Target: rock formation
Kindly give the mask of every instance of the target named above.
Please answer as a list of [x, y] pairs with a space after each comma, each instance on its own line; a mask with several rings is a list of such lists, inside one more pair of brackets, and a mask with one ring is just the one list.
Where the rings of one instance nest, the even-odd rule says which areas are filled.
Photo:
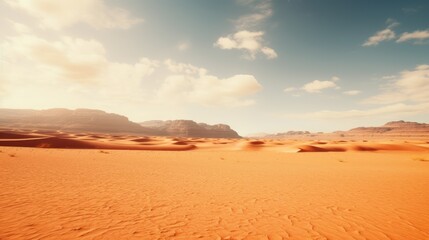
[[100, 110], [84, 109], [68, 110], [70, 109], [59, 109], [37, 110], [11, 109], [0, 109], [0, 128], [59, 131], [79, 132], [116, 133], [124, 133], [144, 135], [161, 136], [196, 137], [219, 138], [239, 138], [239, 135], [227, 125], [222, 124], [210, 125], [203, 123], [197, 123], [191, 120], [153, 121], [148, 121], [140, 124], [130, 121], [125, 117], [117, 114], [109, 113]]
[[70, 110], [66, 109], [32, 110], [10, 109], [0, 109], [0, 127], [5, 128], [14, 128], [38, 130], [50, 130], [75, 131], [109, 133], [135, 133], [147, 135], [159, 135], [159, 133], [149, 128], [145, 128], [136, 123], [129, 121], [126, 117], [116, 114], [108, 113], [99, 110], [83, 109]]
[[197, 123], [191, 120], [174, 120], [164, 121], [154, 120], [140, 123], [140, 125], [147, 128], [151, 128], [162, 133], [167, 136], [192, 137], [197, 137], [220, 138], [238, 138], [240, 137], [237, 132], [231, 129], [228, 125], [222, 124], [210, 125], [203, 123]]
[[398, 137], [425, 137], [425, 136], [429, 137], [429, 124], [424, 123], [410, 122], [404, 121], [395, 121], [389, 122], [379, 127], [362, 127], [354, 128], [348, 131], [343, 132], [343, 134], [358, 136], [375, 136]]

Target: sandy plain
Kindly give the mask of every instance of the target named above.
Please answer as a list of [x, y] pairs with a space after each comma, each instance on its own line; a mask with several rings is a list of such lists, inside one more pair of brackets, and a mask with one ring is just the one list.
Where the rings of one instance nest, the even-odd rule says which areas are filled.
[[0, 239], [411, 239], [429, 239], [429, 143], [422, 140], [410, 142], [398, 141], [328, 141], [225, 139], [198, 139], [81, 134], [54, 132], [29, 132], [1, 131], [0, 146]]

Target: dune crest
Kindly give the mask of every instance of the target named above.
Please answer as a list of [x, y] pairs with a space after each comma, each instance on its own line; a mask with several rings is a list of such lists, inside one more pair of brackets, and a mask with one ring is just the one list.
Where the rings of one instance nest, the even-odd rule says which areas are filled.
[[373, 151], [406, 151], [425, 152], [429, 151], [429, 144], [425, 141], [404, 142], [400, 140], [392, 141], [347, 141], [343, 140], [337, 141], [311, 141], [279, 139], [242, 139], [208, 138], [171, 137], [123, 135], [119, 134], [113, 134], [75, 133], [56, 131], [39, 131], [12, 130], [0, 129], [0, 146], [30, 147], [41, 148], [59, 148], [82, 149], [106, 149], [170, 151], [184, 151], [189, 150], [210, 151], [214, 150], [229, 151], [266, 151], [289, 152], [342, 152], [353, 151], [358, 152]]

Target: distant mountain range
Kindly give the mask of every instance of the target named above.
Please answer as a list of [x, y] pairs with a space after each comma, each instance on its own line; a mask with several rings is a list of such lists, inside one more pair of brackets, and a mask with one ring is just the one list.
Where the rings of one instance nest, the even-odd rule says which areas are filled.
[[410, 122], [400, 120], [402, 121], [395, 121], [389, 122], [381, 126], [377, 127], [359, 127], [351, 129], [347, 131], [338, 131], [331, 133], [324, 133], [320, 132], [316, 133], [312, 133], [308, 131], [291, 131], [280, 133], [273, 134], [259, 135], [258, 138], [336, 138], [340, 137], [357, 138], [369, 138], [373, 137], [382, 138], [404, 138], [408, 137], [415, 138], [423, 138], [427, 137], [429, 140], [429, 124], [424, 123]]
[[340, 132], [340, 131], [336, 133], [357, 136], [375, 136], [398, 137], [405, 137], [409, 136], [416, 137], [429, 137], [429, 124], [423, 123], [412, 122], [404, 121], [394, 121], [386, 123], [382, 126], [378, 127], [362, 127], [354, 128], [348, 131]]
[[41, 130], [55, 130], [75, 132], [122, 133], [133, 134], [159, 136], [200, 137], [227, 138], [240, 138], [236, 131], [232, 130], [228, 125], [222, 124], [210, 125], [203, 123], [199, 123], [189, 120], [155, 121], [144, 122], [139, 124], [128, 120], [128, 118], [117, 114], [107, 113], [101, 110], [83, 109], [78, 109], [74, 110], [64, 109], [33, 110], [13, 109], [0, 109], [0, 128], [7, 128]]
[[[0, 109], [0, 128], [15, 129], [48, 130], [55, 130], [74, 132], [92, 132], [116, 134], [122, 133], [143, 135], [160, 136], [194, 137], [211, 138], [240, 138], [239, 134], [227, 125], [223, 124], [210, 125], [203, 123], [197, 123], [191, 120], [171, 120], [167, 121], [155, 120], [138, 123], [132, 122], [127, 117], [117, 114], [109, 113], [99, 110], [83, 109], [70, 110], [66, 109], [30, 110], [16, 109]], [[400, 121], [393, 121], [378, 127], [360, 127], [345, 131], [338, 131], [331, 133], [312, 133], [308, 131], [294, 131], [272, 134], [259, 134], [254, 138], [336, 138], [340, 137], [357, 138], [380, 137], [380, 138], [415, 137], [425, 137], [429, 138], [429, 124], [423, 123]]]

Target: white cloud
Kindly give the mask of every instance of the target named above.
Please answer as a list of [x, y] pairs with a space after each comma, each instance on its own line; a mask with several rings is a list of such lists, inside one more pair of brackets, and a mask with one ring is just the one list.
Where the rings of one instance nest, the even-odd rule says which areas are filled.
[[373, 36], [369, 37], [367, 41], [361, 46], [363, 46], [367, 47], [368, 46], [377, 46], [380, 42], [392, 40], [396, 38], [396, 33], [391, 29], [395, 27], [400, 24], [394, 20], [390, 18], [386, 20], [386, 24], [388, 24], [387, 28], [383, 30], [376, 32]]
[[267, 47], [263, 47], [261, 50], [262, 53], [265, 54], [268, 59], [273, 59], [278, 57], [278, 56], [274, 49]]
[[344, 91], [343, 94], [351, 96], [357, 95], [361, 93], [361, 91], [357, 90], [351, 90], [347, 91]]
[[[304, 85], [300, 88], [300, 89], [309, 93], [320, 93], [322, 90], [331, 88], [340, 89], [336, 82], [340, 81], [340, 78], [336, 76], [332, 76], [330, 80], [321, 81], [319, 80], [315, 80]], [[292, 87], [288, 87], [283, 90], [285, 92], [291, 92], [299, 90], [298, 88]], [[301, 96], [298, 94], [294, 94], [294, 96]]]
[[143, 58], [132, 64], [111, 61], [107, 59], [105, 50], [102, 44], [95, 40], [87, 40], [63, 36], [53, 42], [30, 34], [22, 34], [18, 36], [10, 37], [6, 41], [0, 42], [2, 66], [9, 71], [2, 71], [0, 77], [6, 91], [4, 101], [9, 101], [7, 106], [20, 107], [35, 107], [39, 106], [50, 107], [63, 107], [81, 103], [85, 107], [98, 107], [111, 104], [117, 106], [137, 102], [141, 104], [144, 94], [143, 84], [145, 79], [153, 73], [158, 66], [157, 61]]
[[142, 19], [131, 17], [129, 12], [125, 9], [109, 6], [106, 5], [103, 0], [89, 0], [69, 1], [47, 0], [5, 0], [9, 5], [15, 8], [19, 8], [25, 11], [34, 17], [38, 18], [41, 22], [41, 27], [58, 30], [67, 27], [80, 23], [85, 23], [95, 28], [112, 28], [127, 29], [136, 24], [142, 21]]
[[52, 71], [56, 73], [59, 77], [75, 81], [89, 81], [97, 77], [106, 63], [105, 54], [105, 50], [101, 44], [94, 40], [86, 40], [75, 38], [64, 37], [60, 40], [50, 42], [46, 40], [30, 34], [26, 34], [13, 37], [9, 37], [7, 41], [3, 43], [3, 48], [9, 57], [24, 58], [32, 61], [36, 63], [40, 66], [48, 67]]
[[251, 13], [241, 16], [234, 22], [237, 30], [235, 33], [220, 37], [213, 46], [226, 50], [236, 49], [244, 51], [244, 58], [251, 60], [255, 59], [258, 53], [260, 53], [268, 59], [273, 59], [278, 57], [277, 52], [272, 48], [266, 46], [264, 38], [264, 32], [256, 29], [260, 29], [262, 24], [268, 18], [272, 15], [272, 9], [271, 0], [237, 0], [238, 3], [244, 6], [249, 6], [251, 9]]
[[[286, 117], [299, 118], [330, 119], [339, 119], [346, 118], [350, 119], [361, 118], [367, 118], [374, 119], [374, 117], [381, 117], [386, 118], [401, 117], [409, 115], [424, 114], [429, 113], [429, 65], [420, 65], [412, 70], [402, 71], [398, 77], [393, 76], [388, 76], [385, 78], [392, 82], [387, 86], [383, 87], [381, 93], [366, 100], [365, 103], [370, 103], [383, 104], [383, 106], [369, 109], [358, 109], [342, 111], [331, 111], [327, 110], [314, 112], [294, 114], [287, 114]], [[344, 94], [351, 93], [359, 93], [355, 90], [343, 92]]]
[[171, 59], [168, 59], [164, 61], [164, 63], [165, 65], [170, 72], [174, 74], [193, 75], [206, 75], [207, 71], [207, 70], [203, 68], [197, 67], [191, 64], [179, 63], [176, 62]]
[[337, 87], [337, 86], [334, 82], [330, 81], [325, 81], [313, 80], [315, 81], [305, 84], [302, 88], [302, 89], [310, 93], [317, 93], [324, 89]]
[[157, 92], [157, 97], [158, 101], [180, 104], [182, 102], [208, 106], [228, 106], [230, 107], [245, 106], [254, 104], [254, 100], [245, 98], [263, 89], [253, 75], [235, 75], [225, 79], [215, 76], [207, 74], [207, 70], [189, 64], [177, 63], [171, 60], [168, 60], [164, 63], [173, 74], [167, 77], [160, 88]]
[[429, 65], [421, 65], [412, 70], [407, 70], [401, 72], [399, 77], [393, 80], [388, 86], [383, 89], [383, 92], [366, 100], [365, 102], [372, 103], [381, 104], [385, 104], [401, 102], [405, 101], [420, 102], [429, 102]]
[[397, 41], [398, 43], [407, 41], [412, 40], [420, 40], [420, 41], [425, 39], [429, 39], [429, 30], [426, 30], [422, 31], [415, 31], [410, 33], [406, 32], [401, 35]]
[[322, 91], [320, 90], [331, 88], [339, 89], [339, 87], [335, 82], [339, 81], [340, 79], [339, 77], [335, 76], [334, 76], [329, 80], [325, 81], [315, 80], [311, 82], [304, 85], [301, 89], [307, 92], [312, 93], [318, 93]]
[[[2, 94], [8, 107], [86, 107], [101, 108], [105, 106], [120, 113], [125, 108], [130, 110], [142, 107], [151, 108], [161, 102], [164, 108], [153, 109], [153, 111], [167, 111], [177, 104], [182, 103], [188, 103], [207, 106], [246, 106], [255, 103], [249, 96], [263, 88], [252, 75], [239, 74], [224, 78], [207, 74], [207, 70], [190, 64], [178, 63], [170, 59], [165, 60], [162, 65], [159, 61], [146, 58], [142, 58], [134, 63], [123, 63], [111, 61], [107, 58], [106, 50], [102, 44], [95, 40], [88, 40], [63, 36], [56, 40], [47, 40], [31, 34], [20, 34], [0, 42], [0, 49], [2, 66], [9, 71], [0, 71], [0, 78]], [[157, 75], [153, 77], [155, 70]]]
[[379, 44], [380, 42], [384, 41], [388, 41], [394, 39], [396, 36], [394, 32], [390, 29], [386, 29], [379, 31], [374, 35], [369, 38], [362, 46], [375, 46]]
[[249, 59], [255, 59], [257, 54], [260, 53], [264, 54], [268, 59], [272, 59], [277, 57], [277, 53], [272, 49], [268, 47], [263, 45], [263, 38], [264, 32], [260, 31], [254, 32], [244, 30], [235, 33], [235, 34], [224, 37], [220, 37], [215, 44], [215, 46], [221, 48], [219, 49], [224, 49], [228, 50], [233, 49], [237, 49], [245, 51], [245, 57]]

